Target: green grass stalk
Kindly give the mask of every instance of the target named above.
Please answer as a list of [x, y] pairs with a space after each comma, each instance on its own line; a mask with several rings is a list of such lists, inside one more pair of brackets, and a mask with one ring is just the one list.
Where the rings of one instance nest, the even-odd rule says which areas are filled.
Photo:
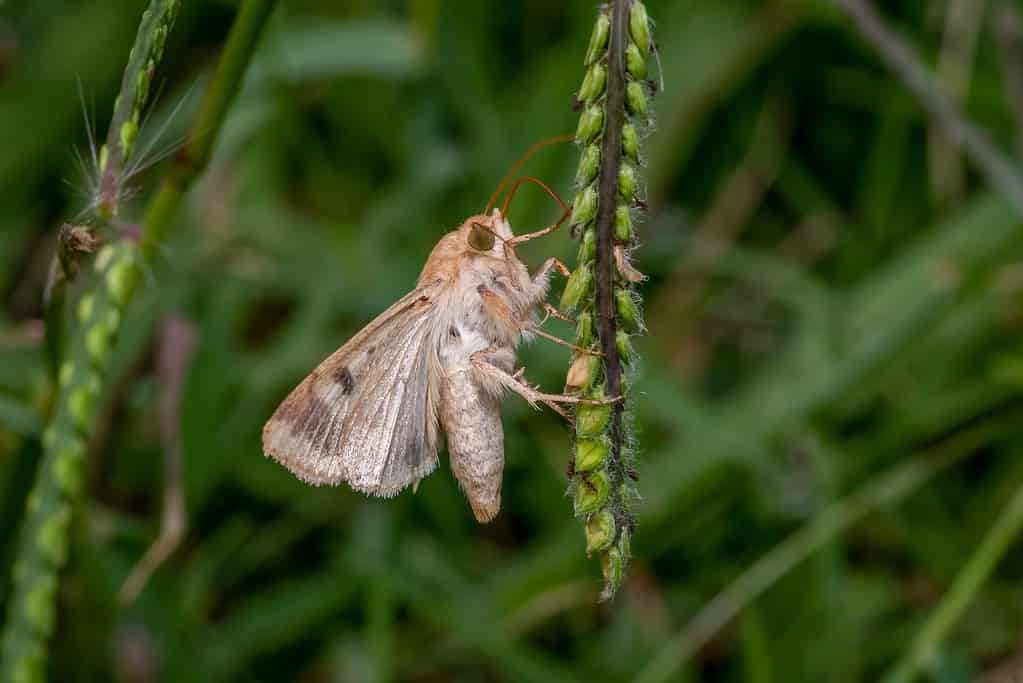
[[14, 588], [0, 648], [0, 681], [36, 681], [45, 679], [48, 640], [55, 625], [58, 575], [66, 560], [73, 503], [82, 486], [83, 464], [88, 441], [95, 426], [96, 407], [107, 376], [106, 367], [126, 310], [136, 290], [143, 262], [151, 259], [155, 247], [170, 228], [185, 191], [205, 167], [227, 111], [239, 87], [265, 22], [276, 4], [275, 0], [245, 0], [240, 8], [186, 149], [168, 172], [146, 213], [141, 242], [125, 237], [103, 247], [94, 259], [91, 281], [74, 308], [71, 342], [58, 370], [58, 396], [55, 411], [43, 437], [44, 455], [30, 496], [14, 569]]

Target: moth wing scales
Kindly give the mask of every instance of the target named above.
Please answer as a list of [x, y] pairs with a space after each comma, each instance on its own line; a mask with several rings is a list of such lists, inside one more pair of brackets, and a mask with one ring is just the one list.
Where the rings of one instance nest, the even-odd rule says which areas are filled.
[[[426, 283], [395, 303], [324, 361], [292, 391], [270, 418], [263, 430], [263, 451], [306, 482], [317, 484], [336, 484], [346, 480], [357, 490], [376, 495], [392, 495], [431, 472], [437, 465], [437, 425], [429, 389], [429, 320], [438, 283]], [[360, 429], [355, 426], [361, 421], [369, 421]], [[411, 444], [415, 452], [401, 450]]]

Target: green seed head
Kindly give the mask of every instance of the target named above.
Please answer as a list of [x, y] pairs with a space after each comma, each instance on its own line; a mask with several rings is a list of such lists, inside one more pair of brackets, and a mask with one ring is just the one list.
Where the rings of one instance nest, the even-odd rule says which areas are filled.
[[647, 97], [642, 85], [636, 81], [631, 81], [626, 87], [626, 101], [630, 112], [639, 116], [645, 119], [648, 113], [647, 102]]
[[95, 296], [91, 294], [85, 294], [80, 299], [78, 307], [78, 319], [81, 324], [87, 324], [90, 320], [95, 307]]
[[106, 282], [112, 297], [118, 306], [123, 306], [127, 301], [131, 289], [135, 265], [131, 262], [130, 257], [119, 259], [112, 264], [106, 275]]
[[639, 332], [642, 328], [642, 323], [639, 308], [631, 292], [624, 288], [617, 288], [615, 292], [615, 300], [618, 316], [622, 329], [629, 334]]
[[610, 422], [611, 406], [607, 405], [580, 404], [576, 412], [576, 432], [579, 437], [583, 438], [600, 436], [605, 430]]
[[626, 202], [630, 202], [635, 199], [638, 183], [635, 168], [630, 164], [626, 163], [622, 163], [619, 172], [619, 184], [618, 188], [619, 194]]
[[576, 178], [577, 185], [581, 187], [588, 185], [594, 180], [599, 170], [600, 154], [599, 146], [595, 144], [589, 144], [583, 151], [581, 156]]
[[623, 553], [619, 546], [617, 545], [608, 549], [604, 554], [602, 558], [602, 564], [605, 587], [605, 597], [610, 597], [614, 591], [621, 583], [628, 558], [628, 555]]
[[644, 56], [649, 54], [651, 43], [649, 21], [645, 5], [637, 0], [632, 5], [630, 9], [629, 26], [631, 38]]
[[593, 276], [589, 265], [581, 263], [568, 279], [562, 296], [561, 303], [562, 308], [570, 311], [576, 309], [582, 299], [589, 292], [592, 282]]
[[570, 225], [586, 225], [595, 218], [597, 211], [597, 203], [598, 201], [596, 189], [591, 185], [582, 190], [577, 194], [573, 204], [572, 213], [570, 219]]
[[621, 204], [616, 208], [614, 232], [616, 241], [625, 244], [629, 244], [633, 241], [634, 235], [633, 225], [629, 208], [625, 204]]
[[595, 258], [596, 250], [595, 228], [591, 227], [584, 231], [580, 244], [577, 261], [581, 263], [588, 262]]
[[647, 63], [645, 58], [635, 43], [630, 43], [626, 49], [625, 57], [627, 70], [634, 78], [641, 80], [645, 79], [647, 74]]
[[133, 146], [138, 133], [138, 124], [134, 119], [130, 119], [122, 124], [119, 133], [119, 140], [123, 154], [128, 152]]
[[585, 439], [579, 439], [576, 444], [575, 463], [575, 472], [592, 472], [602, 467], [606, 460], [609, 452], [607, 443], [603, 439], [597, 438], [589, 438]]
[[108, 355], [110, 344], [110, 337], [106, 325], [99, 323], [88, 328], [85, 334], [85, 346], [91, 361], [96, 364], [100, 364], [105, 361]]
[[81, 462], [83, 455], [83, 447], [81, 441], [75, 440], [65, 446], [56, 457], [54, 463], [54, 471], [56, 480], [64, 495], [71, 497], [77, 494], [81, 486]]
[[577, 517], [590, 514], [602, 508], [608, 500], [610, 489], [608, 475], [602, 470], [592, 471], [581, 476], [576, 488], [575, 505], [575, 513]]
[[587, 310], [579, 314], [576, 319], [577, 324], [576, 331], [576, 344], [585, 348], [589, 347], [593, 340], [593, 316], [591, 312]]
[[636, 127], [632, 123], [627, 123], [623, 126], [622, 135], [622, 145], [624, 153], [635, 163], [639, 163], [639, 140]]
[[624, 364], [631, 364], [635, 359], [635, 352], [630, 339], [630, 335], [623, 330], [616, 331], [616, 347], [619, 357]]
[[67, 530], [70, 522], [71, 512], [69, 503], [63, 502], [40, 527], [37, 533], [36, 542], [40, 555], [53, 566], [59, 566], [63, 564], [67, 550]]
[[581, 144], [587, 143], [599, 134], [602, 130], [604, 113], [603, 108], [597, 105], [591, 105], [584, 109], [580, 117], [575, 137], [576, 141]]
[[72, 389], [68, 402], [68, 408], [76, 428], [80, 431], [86, 430], [91, 421], [99, 388], [97, 379], [93, 377], [83, 384]]
[[48, 574], [38, 578], [36, 582], [28, 588], [24, 605], [25, 616], [38, 635], [44, 638], [48, 637], [54, 627], [56, 581], [54, 575]]
[[614, 539], [615, 527], [614, 519], [610, 511], [604, 510], [591, 516], [587, 521], [585, 527], [586, 549], [587, 555], [603, 550], [611, 545]]
[[590, 67], [585, 76], [579, 91], [578, 96], [579, 101], [590, 104], [599, 98], [603, 94], [606, 82], [606, 67], [598, 61]]
[[583, 64], [587, 65], [591, 64], [604, 54], [607, 45], [610, 27], [610, 20], [606, 13], [601, 12], [598, 15]]

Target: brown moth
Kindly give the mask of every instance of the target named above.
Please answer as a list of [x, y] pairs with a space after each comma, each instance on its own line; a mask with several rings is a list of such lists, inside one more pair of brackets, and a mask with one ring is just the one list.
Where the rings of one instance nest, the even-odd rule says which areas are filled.
[[[515, 236], [503, 210], [472, 216], [458, 228], [446, 234], [433, 249], [413, 291], [386, 310], [319, 365], [280, 405], [263, 429], [263, 452], [312, 485], [347, 482], [354, 490], [390, 498], [432, 472], [438, 464], [438, 448], [444, 435], [453, 471], [479, 522], [490, 522], [499, 512], [504, 462], [503, 433], [498, 400], [509, 389], [534, 404], [541, 401], [561, 412], [557, 402], [578, 402], [573, 396], [545, 394], [525, 383], [521, 369], [516, 372], [516, 347], [533, 334], [550, 337], [538, 330], [537, 309], [545, 302], [552, 270], [568, 271], [557, 259], [548, 258], [533, 276], [515, 253], [514, 246], [553, 231], [566, 219], [534, 233]], [[547, 304], [548, 315], [557, 313]]]

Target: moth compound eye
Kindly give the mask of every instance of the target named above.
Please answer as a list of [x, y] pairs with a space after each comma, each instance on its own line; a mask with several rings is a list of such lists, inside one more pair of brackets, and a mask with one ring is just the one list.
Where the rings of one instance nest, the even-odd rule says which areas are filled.
[[495, 237], [494, 233], [478, 222], [472, 222], [472, 228], [467, 239], [469, 246], [478, 251], [489, 251], [495, 246]]

